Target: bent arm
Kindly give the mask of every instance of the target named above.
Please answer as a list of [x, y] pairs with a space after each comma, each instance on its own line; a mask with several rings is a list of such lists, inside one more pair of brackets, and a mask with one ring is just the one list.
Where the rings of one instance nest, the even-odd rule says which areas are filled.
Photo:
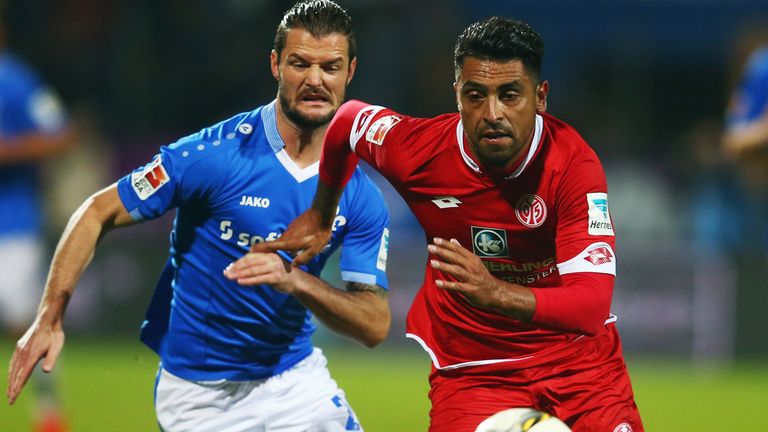
[[331, 286], [320, 279], [301, 271], [297, 287], [293, 295], [319, 319], [322, 323], [335, 332], [350, 337], [371, 348], [381, 343], [387, 335], [390, 327], [391, 319], [391, 314], [388, 302], [387, 291], [378, 286], [352, 282], [348, 283], [346, 291], [342, 291]]
[[0, 166], [21, 163], [35, 162], [56, 156], [70, 149], [75, 145], [77, 138], [77, 134], [73, 127], [69, 127], [55, 134], [37, 133], [26, 134], [15, 138], [4, 138], [2, 143], [0, 143]]
[[566, 331], [593, 335], [597, 333], [609, 314], [614, 279], [614, 275], [589, 272], [583, 272], [561, 275], [561, 285], [544, 288], [533, 288], [500, 280], [491, 274], [478, 257], [454, 240], [448, 241], [436, 237], [433, 244], [429, 245], [429, 252], [435, 257], [430, 260], [430, 266], [437, 271], [435, 283], [439, 288], [463, 294], [467, 301], [476, 306], [493, 309], [502, 314], [526, 322], [531, 322]]
[[18, 342], [10, 363], [7, 396], [10, 403], [14, 402], [38, 361], [44, 358], [43, 370], [48, 372], [52, 370], [63, 345], [64, 339], [62, 321], [69, 300], [83, 271], [92, 259], [96, 245], [101, 237], [111, 229], [133, 223], [132, 219], [125, 209], [119, 197], [115, 184], [89, 197], [71, 217], [56, 248], [49, 272], [43, 297], [39, 306], [35, 320], [25, 334]]
[[378, 286], [352, 282], [348, 283], [347, 292], [335, 288], [319, 278], [291, 265], [275, 253], [264, 253], [250, 252], [226, 268], [224, 276], [244, 286], [251, 286], [265, 284], [276, 290], [293, 296], [315, 315], [325, 325], [335, 332], [352, 338], [369, 347], [377, 346], [386, 336], [389, 330], [391, 317], [386, 290]]

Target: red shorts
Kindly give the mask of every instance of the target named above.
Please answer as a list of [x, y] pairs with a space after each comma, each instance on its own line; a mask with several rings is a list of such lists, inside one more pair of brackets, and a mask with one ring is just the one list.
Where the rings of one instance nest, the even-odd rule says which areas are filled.
[[479, 423], [496, 412], [515, 407], [530, 407], [553, 414], [568, 424], [574, 432], [640, 432], [644, 430], [634, 398], [629, 376], [622, 357], [620, 341], [614, 325], [609, 325], [606, 332], [594, 337], [585, 337], [571, 343], [568, 347], [533, 367], [513, 369], [501, 364], [444, 371], [433, 370], [430, 376], [430, 398], [432, 402], [430, 432], [473, 432]]

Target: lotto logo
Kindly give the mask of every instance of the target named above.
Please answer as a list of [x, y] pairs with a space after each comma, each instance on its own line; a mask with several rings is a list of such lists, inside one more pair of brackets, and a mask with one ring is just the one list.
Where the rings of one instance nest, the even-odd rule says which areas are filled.
[[473, 242], [473, 250], [476, 255], [482, 257], [508, 257], [509, 253], [507, 243], [506, 231], [499, 229], [472, 226], [471, 230]]
[[587, 251], [587, 255], [584, 259], [594, 265], [599, 265], [609, 263], [612, 261], [613, 256], [607, 247], [598, 247], [591, 250]]
[[457, 208], [461, 202], [460, 200], [452, 196], [444, 196], [442, 197], [436, 197], [435, 199], [431, 200], [437, 207], [441, 209], [450, 208]]

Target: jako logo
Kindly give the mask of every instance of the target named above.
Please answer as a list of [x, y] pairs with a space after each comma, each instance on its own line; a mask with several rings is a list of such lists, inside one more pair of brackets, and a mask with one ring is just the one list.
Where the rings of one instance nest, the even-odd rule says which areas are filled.
[[239, 204], [239, 205], [244, 206], [256, 207], [261, 208], [268, 208], [270, 204], [269, 198], [265, 198], [253, 196], [247, 196], [243, 195]]
[[509, 255], [507, 244], [506, 230], [471, 226], [473, 245], [473, 250], [476, 255], [482, 257], [508, 257]]

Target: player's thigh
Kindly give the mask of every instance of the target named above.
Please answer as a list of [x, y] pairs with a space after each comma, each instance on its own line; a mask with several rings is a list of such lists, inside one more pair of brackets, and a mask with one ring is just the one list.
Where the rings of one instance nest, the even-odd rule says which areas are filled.
[[621, 353], [620, 342], [609, 334], [591, 344], [585, 344], [582, 350], [570, 358], [554, 364], [539, 368], [536, 374], [540, 379], [536, 381], [535, 387], [539, 409], [553, 413], [568, 424], [575, 431], [637, 432], [643, 430], [629, 375]]
[[249, 397], [253, 387], [243, 383], [222, 381], [218, 382], [193, 382], [178, 377], [161, 368], [158, 374], [155, 391], [155, 406], [158, 424], [164, 432], [181, 432], [185, 431], [208, 432], [243, 432], [247, 431], [260, 432], [265, 431], [265, 421], [259, 406], [243, 407], [239, 402]]
[[362, 431], [356, 416], [346, 400], [344, 393], [330, 376], [325, 358], [317, 348], [310, 356], [285, 372], [264, 380], [240, 382], [191, 382], [174, 376], [167, 371], [161, 371], [156, 388], [156, 407], [158, 423], [165, 432], [187, 431], [206, 432], [325, 432]]
[[43, 254], [44, 249], [41, 241], [36, 236], [28, 235], [0, 236], [0, 292], [0, 318], [4, 327], [9, 330], [19, 332], [30, 325], [35, 313], [42, 289], [43, 279]]
[[521, 385], [515, 377], [508, 377], [508, 380], [497, 377], [459, 377], [433, 379], [430, 394], [432, 405], [430, 412], [430, 432], [473, 432], [479, 423], [497, 412], [514, 407], [528, 407], [532, 405], [532, 401], [529, 390], [525, 385]]
[[269, 381], [270, 391], [272, 401], [267, 420], [267, 432], [328, 432], [359, 431], [363, 430], [343, 391], [332, 378], [327, 367], [327, 360], [317, 347], [312, 354], [294, 367]]

